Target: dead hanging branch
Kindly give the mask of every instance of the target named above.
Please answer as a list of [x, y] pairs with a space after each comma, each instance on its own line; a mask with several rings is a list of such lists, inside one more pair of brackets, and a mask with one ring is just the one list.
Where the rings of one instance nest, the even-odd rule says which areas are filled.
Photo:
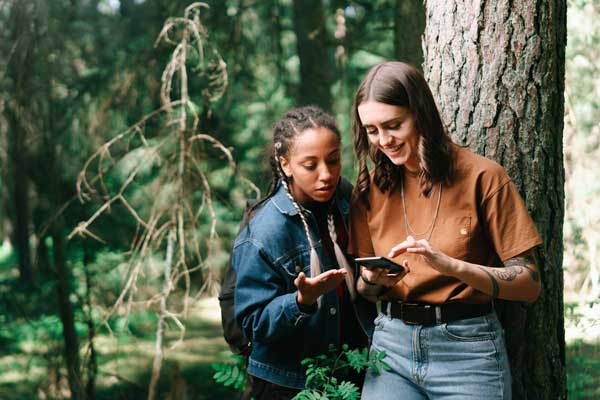
[[[180, 335], [176, 345], [183, 337], [186, 328], [180, 319], [187, 314], [188, 300], [199, 295], [190, 296], [190, 271], [201, 271], [204, 285], [200, 290], [216, 291], [218, 272], [209, 264], [217, 238], [217, 218], [213, 202], [210, 176], [215, 164], [215, 152], [225, 160], [229, 174], [233, 177], [235, 163], [230, 149], [210, 134], [198, 131], [201, 107], [192, 100], [188, 91], [189, 79], [198, 80], [202, 87], [200, 96], [204, 107], [219, 99], [226, 90], [228, 80], [225, 62], [208, 40], [208, 33], [201, 21], [201, 12], [209, 6], [197, 1], [186, 8], [183, 17], [168, 18], [157, 38], [154, 46], [165, 43], [174, 47], [161, 79], [160, 107], [143, 117], [137, 122], [102, 145], [85, 163], [77, 181], [77, 190], [80, 201], [100, 201], [98, 209], [70, 233], [69, 239], [76, 235], [103, 240], [90, 230], [93, 223], [117, 205], [136, 221], [137, 229], [130, 248], [125, 283], [117, 299], [104, 316], [102, 322], [110, 330], [108, 320], [115, 312], [123, 312], [127, 316], [132, 307], [140, 304], [157, 309], [158, 318], [154, 360], [148, 398], [154, 399], [164, 353], [164, 336], [170, 320], [178, 327]], [[162, 258], [162, 289], [148, 298], [140, 300], [138, 287], [146, 267], [158, 258]], [[181, 305], [169, 300], [182, 279], [185, 291]], [[200, 242], [197, 237], [203, 225], [208, 227], [207, 236]], [[145, 189], [149, 194], [145, 202], [139, 202], [139, 196]], [[147, 130], [148, 125], [161, 127], [151, 131]], [[243, 178], [241, 179], [257, 191], [254, 185]], [[119, 183], [115, 184], [115, 176], [120, 176]]]

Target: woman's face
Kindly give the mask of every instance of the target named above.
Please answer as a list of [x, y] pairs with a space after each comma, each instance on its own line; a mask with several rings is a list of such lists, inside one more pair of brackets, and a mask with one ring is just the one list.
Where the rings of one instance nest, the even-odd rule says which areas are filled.
[[332, 198], [341, 173], [341, 147], [339, 139], [330, 129], [319, 127], [305, 130], [296, 136], [287, 156], [279, 159], [281, 166], [286, 176], [291, 177], [290, 191], [295, 200], [304, 204], [315, 202], [326, 202]]
[[374, 101], [368, 101], [358, 105], [358, 112], [362, 125], [366, 131], [369, 141], [387, 156], [394, 165], [402, 165], [408, 170], [412, 172], [418, 171], [420, 166], [418, 151], [419, 137], [414, 124], [414, 120], [409, 108], [400, 106], [391, 105]]

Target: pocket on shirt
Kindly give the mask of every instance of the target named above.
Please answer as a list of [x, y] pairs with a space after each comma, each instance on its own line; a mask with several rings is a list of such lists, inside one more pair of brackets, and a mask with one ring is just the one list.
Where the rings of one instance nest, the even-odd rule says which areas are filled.
[[443, 241], [439, 247], [444, 253], [452, 257], [460, 259], [465, 259], [469, 253], [469, 248], [472, 235], [472, 219], [471, 215], [466, 215], [462, 215], [454, 216], [449, 219], [450, 224], [444, 229], [445, 235], [441, 240]]

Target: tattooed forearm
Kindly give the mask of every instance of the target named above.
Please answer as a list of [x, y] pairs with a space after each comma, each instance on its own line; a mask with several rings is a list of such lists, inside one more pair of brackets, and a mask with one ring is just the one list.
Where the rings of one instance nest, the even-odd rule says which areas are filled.
[[540, 276], [539, 272], [534, 270], [527, 266], [525, 266], [523, 267], [527, 270], [531, 277], [533, 281], [538, 282], [540, 281]]
[[483, 271], [490, 277], [492, 285], [492, 291], [491, 295], [493, 298], [497, 298], [499, 295], [499, 285], [496, 279], [488, 270], [484, 268], [479, 268]]
[[[535, 261], [530, 257], [526, 255], [518, 257], [512, 258], [504, 262], [505, 270], [512, 268], [519, 268], [518, 274], [522, 273], [523, 269], [527, 270], [533, 281], [538, 282], [540, 281], [540, 277], [539, 272], [528, 266], [530, 265], [534, 265]], [[514, 279], [514, 277], [511, 279], [505, 279], [510, 280]]]
[[534, 260], [530, 257], [526, 255], [521, 256], [512, 258], [509, 259], [504, 262], [505, 267], [518, 266], [524, 266], [530, 264], [535, 264]]
[[523, 267], [521, 266], [515, 266], [517, 265], [503, 268], [494, 268], [493, 271], [494, 273], [499, 279], [507, 281], [512, 281], [519, 275], [523, 272]]

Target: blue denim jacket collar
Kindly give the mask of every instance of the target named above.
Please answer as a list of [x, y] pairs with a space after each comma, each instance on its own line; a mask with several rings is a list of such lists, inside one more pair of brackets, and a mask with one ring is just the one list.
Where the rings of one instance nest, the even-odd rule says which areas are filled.
[[[334, 201], [344, 219], [348, 215], [349, 209], [349, 193], [345, 193], [351, 190], [351, 185], [341, 177], [334, 194]], [[278, 188], [272, 199], [274, 205], [281, 213], [293, 216], [299, 213], [288, 196], [283, 185], [279, 182]]]

